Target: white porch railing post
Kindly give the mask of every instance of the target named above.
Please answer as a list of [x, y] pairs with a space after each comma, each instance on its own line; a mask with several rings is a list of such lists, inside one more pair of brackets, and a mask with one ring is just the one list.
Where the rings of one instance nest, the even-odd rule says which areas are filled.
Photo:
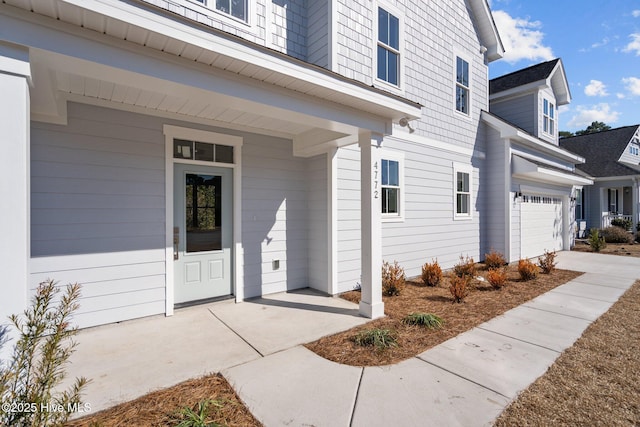
[[361, 269], [362, 273], [361, 296], [359, 311], [362, 316], [374, 319], [384, 316], [384, 304], [382, 300], [381, 270], [382, 262], [381, 213], [381, 167], [379, 150], [382, 140], [372, 139], [371, 133], [364, 133], [359, 136], [359, 141], [361, 157]]

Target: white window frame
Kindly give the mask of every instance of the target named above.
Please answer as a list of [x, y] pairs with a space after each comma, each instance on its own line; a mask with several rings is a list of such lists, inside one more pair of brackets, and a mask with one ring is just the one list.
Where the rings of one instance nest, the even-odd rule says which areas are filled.
[[[384, 1], [379, 1], [374, 3], [375, 8], [374, 13], [373, 49], [373, 74], [375, 85], [380, 86], [397, 93], [402, 93], [404, 89], [404, 72], [405, 68], [404, 51], [405, 36], [404, 35], [404, 14], [394, 6]], [[397, 50], [379, 41], [378, 28], [378, 11], [380, 7], [398, 19], [398, 48]], [[398, 83], [394, 84], [378, 77], [378, 46], [381, 46], [388, 50], [392, 51], [398, 55]]]
[[[473, 217], [473, 203], [474, 199], [473, 194], [473, 167], [468, 164], [454, 163], [453, 164], [453, 177], [452, 182], [453, 186], [453, 216], [454, 220], [471, 220]], [[469, 192], [459, 192], [457, 188], [457, 179], [458, 173], [464, 173], [468, 175], [469, 179]], [[469, 208], [469, 213], [458, 213], [458, 205], [457, 201], [459, 193], [468, 194], [469, 198], [468, 206]]]
[[220, 10], [216, 6], [216, 0], [176, 0], [186, 7], [200, 13], [207, 14], [215, 13], [224, 23], [232, 25], [237, 24], [241, 24], [252, 28], [255, 21], [255, 0], [245, 0], [246, 4], [246, 19], [244, 20], [240, 19]]
[[[460, 117], [471, 118], [473, 95], [473, 87], [472, 83], [473, 69], [473, 63], [470, 57], [460, 52], [454, 52], [453, 59], [453, 70], [452, 74], [453, 88], [453, 109]], [[468, 67], [468, 86], [464, 86], [463, 84], [458, 82], [457, 75], [457, 68], [458, 58], [466, 62]], [[458, 87], [461, 87], [467, 90], [467, 112], [465, 112], [458, 110], [457, 95]]]
[[555, 136], [556, 128], [556, 109], [555, 104], [548, 99], [543, 97], [543, 111], [542, 109], [543, 117], [543, 132], [549, 135]]
[[574, 213], [576, 221], [584, 220], [585, 214], [584, 210], [585, 208], [585, 192], [583, 188], [576, 188], [575, 213]]
[[[617, 188], [608, 188], [607, 199], [607, 204], [608, 212], [611, 213], [618, 213], [618, 199], [619, 193]], [[613, 207], [616, 209], [611, 209]]]
[[[403, 222], [405, 213], [405, 190], [404, 167], [404, 153], [387, 150], [381, 150], [380, 155], [380, 174], [381, 192], [386, 187], [398, 188], [398, 213], [382, 213], [382, 202], [383, 198], [381, 193], [381, 200], [379, 208], [381, 211], [382, 222]], [[398, 163], [398, 186], [387, 186], [382, 184], [382, 161], [385, 160], [394, 161]]]

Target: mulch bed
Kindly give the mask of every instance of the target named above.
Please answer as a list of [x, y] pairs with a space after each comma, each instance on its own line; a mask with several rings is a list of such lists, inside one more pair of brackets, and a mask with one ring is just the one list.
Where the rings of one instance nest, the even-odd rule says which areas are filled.
[[[606, 247], [602, 249], [599, 253], [602, 254], [618, 255], [623, 256], [640, 257], [640, 243], [634, 243], [625, 244], [619, 243], [608, 243]], [[572, 251], [587, 252], [592, 252], [588, 242], [584, 241], [577, 241]]]
[[122, 426], [155, 427], [176, 425], [181, 421], [178, 413], [182, 408], [191, 407], [197, 412], [197, 406], [198, 402], [209, 399], [215, 400], [222, 406], [209, 405], [209, 412], [210, 420], [222, 425], [254, 427], [262, 426], [244, 406], [231, 387], [221, 375], [211, 375], [206, 377], [189, 380], [172, 387], [153, 392], [139, 398], [73, 421], [69, 422], [68, 426], [98, 426], [109, 427]]
[[[449, 278], [445, 277], [438, 287], [425, 287], [417, 280], [409, 280], [403, 292], [399, 296], [383, 297], [386, 316], [350, 330], [320, 339], [305, 345], [308, 349], [325, 358], [338, 363], [356, 366], [376, 366], [396, 363], [417, 355], [432, 347], [497, 316], [533, 298], [573, 279], [583, 273], [563, 270], [556, 270], [550, 274], [539, 274], [537, 278], [526, 282], [520, 280], [516, 265], [509, 265], [508, 270], [508, 282], [501, 290], [494, 290], [487, 281], [481, 282], [474, 279], [470, 285], [469, 294], [463, 303], [454, 304], [449, 289]], [[359, 331], [372, 328], [380, 328], [393, 330], [397, 333], [398, 345], [381, 351], [371, 347], [357, 346], [352, 339]], [[423, 312], [436, 314], [444, 320], [445, 324], [441, 329], [427, 329], [420, 326], [404, 325], [401, 320], [407, 315], [414, 312]], [[346, 299], [357, 303], [360, 299], [360, 291], [351, 291], [341, 295]], [[485, 276], [486, 271], [479, 271], [480, 276]]]
[[560, 356], [548, 371], [519, 396], [503, 413], [496, 422], [496, 426], [550, 426], [554, 425], [573, 426], [640, 426], [640, 281], [637, 281], [610, 310], [589, 326], [580, 339]]

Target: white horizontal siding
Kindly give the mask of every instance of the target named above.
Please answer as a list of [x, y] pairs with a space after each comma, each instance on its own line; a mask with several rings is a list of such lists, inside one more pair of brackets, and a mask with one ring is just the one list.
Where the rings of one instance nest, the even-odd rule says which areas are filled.
[[[242, 207], [242, 238], [245, 260], [244, 267], [245, 297], [247, 298], [309, 286], [308, 275], [308, 237], [309, 229], [308, 182], [308, 159], [292, 157], [292, 141], [250, 134], [244, 137], [242, 165]], [[273, 260], [279, 260], [279, 269], [273, 270]]]
[[42, 280], [53, 279], [63, 285], [77, 282], [82, 285], [82, 296], [76, 320], [83, 327], [165, 312], [165, 290], [164, 145], [160, 120], [106, 109], [70, 103], [68, 107], [68, 126], [33, 123], [31, 131], [32, 162], [31, 167], [31, 292]]

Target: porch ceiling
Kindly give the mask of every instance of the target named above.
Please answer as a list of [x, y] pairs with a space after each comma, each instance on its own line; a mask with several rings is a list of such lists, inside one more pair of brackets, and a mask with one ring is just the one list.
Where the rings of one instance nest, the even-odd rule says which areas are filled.
[[[32, 47], [31, 52], [34, 82], [49, 89], [53, 96], [37, 94], [32, 101], [34, 114], [42, 119], [54, 109], [60, 110], [62, 101], [69, 99], [85, 102], [108, 102], [115, 106], [181, 116], [185, 119], [210, 122], [224, 126], [285, 137], [301, 142], [301, 136], [312, 135], [314, 141], [345, 145], [356, 141], [359, 128], [384, 133], [391, 129], [391, 123], [405, 117], [411, 119], [421, 116], [421, 106], [398, 96], [373, 88], [318, 67], [251, 43], [201, 24], [182, 19], [170, 13], [164, 14], [133, 3], [97, 0], [1, 0], [0, 8], [2, 12], [36, 25], [31, 33], [27, 25], [21, 28], [23, 34], [16, 36], [14, 42]], [[123, 74], [96, 73], [79, 60], [73, 68], [68, 60], [76, 55], [71, 46], [76, 44], [76, 39], [54, 43], [45, 34], [37, 35], [43, 27], [76, 35], [86, 39], [176, 63], [180, 61], [187, 66], [200, 67], [201, 71], [234, 78], [249, 90], [256, 85], [278, 90], [307, 103], [318, 103], [336, 111], [328, 120], [314, 120], [314, 114], [299, 110], [296, 102], [278, 104], [278, 108], [269, 108], [271, 99], [251, 99], [245, 102], [209, 91], [197, 93], [174, 86], [166, 90], [161, 83], [150, 87], [140, 84], [140, 79], [123, 78]], [[314, 155], [318, 150], [307, 142], [297, 155]], [[97, 62], [107, 66], [111, 65], [108, 59], [99, 58]], [[87, 54], [84, 59], [97, 58], [96, 54]], [[358, 116], [350, 122], [342, 119]], [[54, 53], [65, 56], [53, 59]]]

